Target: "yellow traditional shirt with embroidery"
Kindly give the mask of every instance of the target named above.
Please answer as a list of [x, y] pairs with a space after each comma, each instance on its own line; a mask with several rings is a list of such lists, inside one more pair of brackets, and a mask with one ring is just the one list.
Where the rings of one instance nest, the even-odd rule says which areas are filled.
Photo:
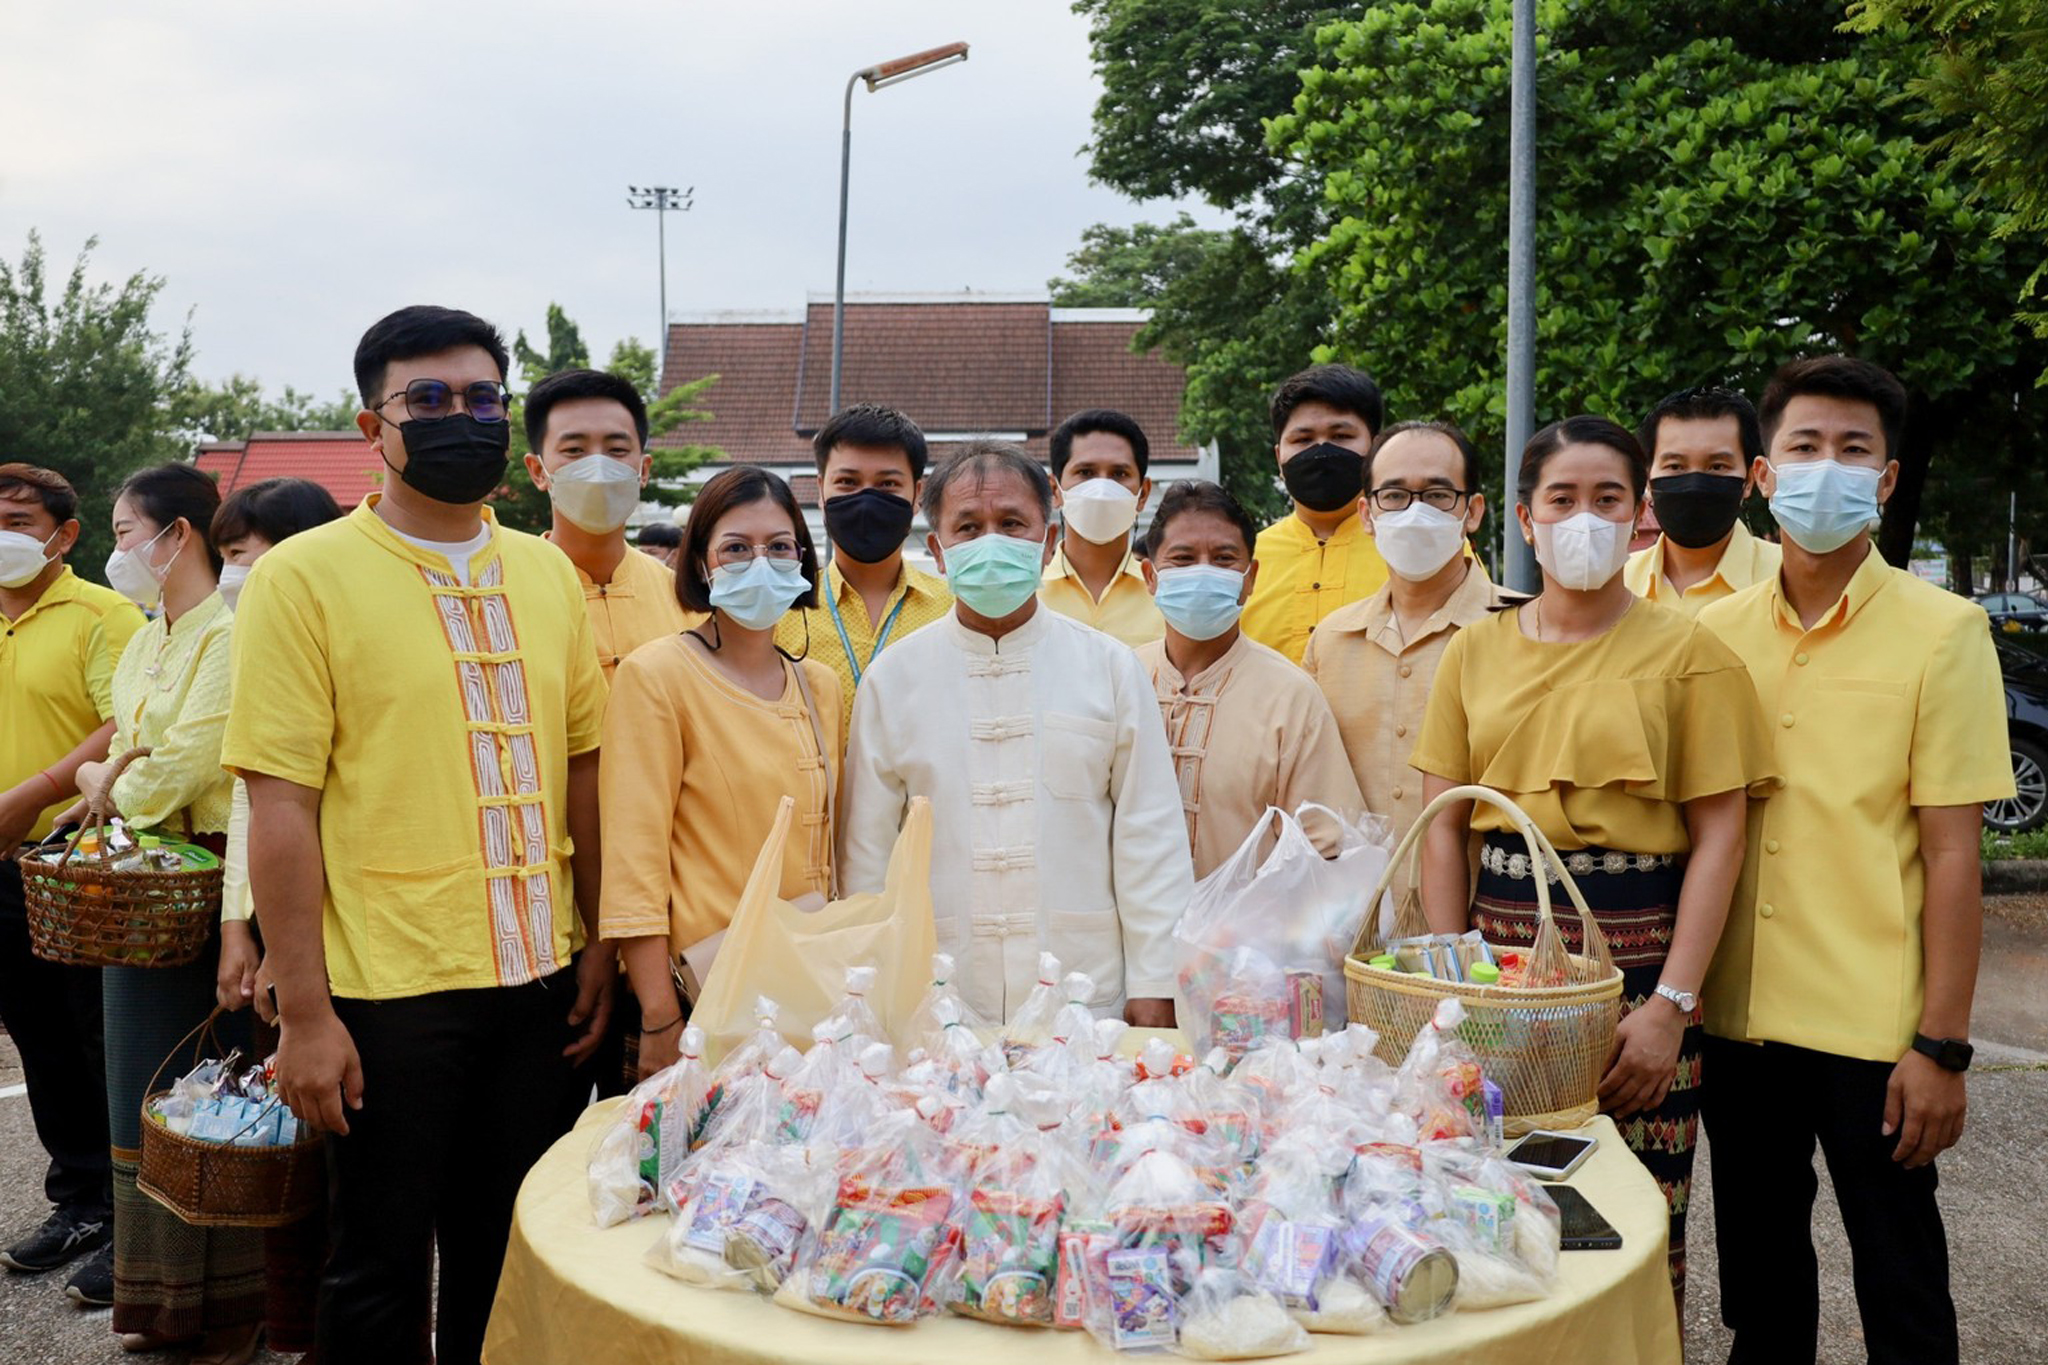
[[233, 783], [221, 767], [221, 751], [230, 698], [230, 657], [234, 615], [217, 592], [185, 612], [173, 625], [159, 615], [134, 636], [113, 674], [112, 695], [116, 728], [109, 751], [110, 759], [142, 746], [153, 752], [130, 763], [112, 787], [112, 803], [134, 828], [160, 828], [172, 838], [184, 833], [187, 817], [194, 833], [224, 833], [228, 828]]
[[236, 776], [274, 776], [320, 792], [319, 826], [325, 875], [324, 936], [331, 991], [347, 998], [390, 999], [448, 990], [524, 984], [567, 967], [584, 934], [572, 905], [566, 804], [568, 760], [600, 746], [606, 694], [580, 586], [564, 555], [538, 538], [500, 528], [486, 507], [487, 540], [469, 561], [466, 587], [443, 556], [405, 542], [377, 514], [375, 493], [346, 518], [292, 537], [263, 556], [252, 570], [234, 640], [235, 689], [222, 760]]
[[1337, 609], [1368, 597], [1387, 581], [1388, 569], [1355, 511], [1322, 542], [1297, 515], [1289, 514], [1260, 533], [1254, 550], [1259, 573], [1241, 620], [1245, 633], [1299, 664], [1315, 627]]
[[[143, 613], [115, 590], [78, 578], [67, 565], [18, 618], [0, 613], [0, 760], [0, 789], [13, 787], [63, 759], [113, 715], [112, 676], [127, 642], [144, 624]], [[27, 837], [37, 841], [48, 834], [55, 816], [75, 803], [75, 793], [46, 783], [51, 800], [38, 815]]]
[[1705, 605], [1728, 598], [1754, 584], [1778, 575], [1783, 553], [1778, 545], [1756, 538], [1738, 520], [1715, 570], [1708, 577], [1679, 593], [1665, 576], [1666, 538], [1661, 535], [1650, 545], [1630, 555], [1623, 569], [1624, 584], [1638, 596], [1696, 618]]
[[919, 570], [904, 560], [878, 624], [870, 619], [864, 599], [832, 562], [821, 574], [818, 608], [794, 608], [777, 624], [775, 642], [788, 655], [815, 661], [830, 668], [840, 683], [839, 742], [842, 752], [848, 738], [856, 689], [881, 651], [950, 614], [954, 599], [944, 579]]
[[1162, 639], [1166, 630], [1163, 618], [1146, 583], [1137, 557], [1128, 551], [1100, 600], [1095, 599], [1066, 556], [1063, 542], [1044, 571], [1039, 597], [1050, 609], [1100, 631], [1134, 648]]
[[1708, 1031], [1730, 1039], [1777, 1042], [1887, 1064], [1902, 1057], [1918, 1028], [1925, 997], [1922, 935], [1926, 887], [1918, 818], [1920, 808], [1966, 805], [2010, 797], [2014, 791], [2002, 679], [1983, 609], [1887, 564], [1873, 546], [1834, 605], [1807, 630], [1784, 597], [1778, 575], [1706, 610], [1699, 620], [1741, 658], [1755, 682], [1783, 781], [1771, 799], [1750, 807], [1747, 853], [1723, 935], [1702, 991]]

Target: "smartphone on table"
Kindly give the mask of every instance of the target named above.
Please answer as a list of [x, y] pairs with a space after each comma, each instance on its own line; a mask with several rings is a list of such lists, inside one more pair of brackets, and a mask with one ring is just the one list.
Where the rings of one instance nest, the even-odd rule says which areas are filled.
[[1519, 1139], [1506, 1153], [1508, 1160], [1546, 1181], [1562, 1181], [1577, 1170], [1598, 1146], [1595, 1138], [1571, 1134], [1536, 1130]]
[[1567, 1185], [1557, 1185], [1547, 1189], [1561, 1216], [1561, 1249], [1566, 1250], [1616, 1250], [1622, 1246], [1622, 1236], [1593, 1206], [1577, 1188]]

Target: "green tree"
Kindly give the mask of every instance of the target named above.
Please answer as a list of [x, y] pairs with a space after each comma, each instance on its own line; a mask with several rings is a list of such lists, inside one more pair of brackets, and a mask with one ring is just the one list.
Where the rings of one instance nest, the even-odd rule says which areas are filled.
[[[697, 404], [718, 378], [715, 373], [678, 385], [665, 395], [659, 394], [655, 352], [635, 337], [616, 342], [603, 369], [631, 381], [648, 405], [652, 475], [643, 497], [666, 507], [691, 501], [695, 491], [686, 476], [701, 464], [724, 457], [717, 447], [687, 442], [665, 444], [660, 440], [688, 423], [711, 420], [712, 413]], [[516, 334], [512, 352], [520, 374], [518, 387], [525, 391], [559, 370], [591, 366], [591, 353], [578, 327], [558, 304], [549, 304], [545, 318], [547, 349], [544, 353], [529, 342], [524, 330]], [[522, 459], [529, 449], [519, 397], [515, 395], [512, 413], [512, 461], [504, 489], [492, 500], [495, 513], [505, 525], [533, 532], [547, 530], [553, 518], [548, 495], [534, 486]]]
[[175, 428], [188, 435], [191, 442], [246, 440], [258, 431], [339, 431], [353, 429], [360, 402], [357, 396], [344, 390], [331, 400], [323, 400], [287, 385], [276, 399], [266, 396], [260, 380], [237, 372], [215, 385], [189, 379], [170, 405]]
[[113, 543], [110, 527], [112, 496], [122, 478], [139, 467], [182, 458], [187, 450], [175, 434], [174, 402], [187, 383], [192, 350], [189, 325], [172, 338], [154, 328], [150, 317], [164, 280], [139, 272], [117, 285], [89, 285], [86, 272], [98, 239], [89, 239], [54, 295], [42, 239], [31, 231], [19, 264], [0, 259], [0, 461], [23, 460], [62, 472], [80, 492], [81, 537], [70, 558], [75, 568], [96, 579]]
[[[1880, 543], [1894, 563], [1909, 556], [1936, 453], [1974, 470], [2039, 449], [2043, 411], [2019, 395], [2042, 366], [2041, 348], [2013, 322], [2010, 302], [2029, 269], [2001, 236], [2003, 217], [1972, 202], [1971, 184], [1923, 158], [1893, 94], [1917, 67], [1920, 51], [1894, 34], [1851, 39], [1834, 31], [1831, 5], [1773, 5], [1767, 22], [1743, 22], [1736, 4], [1540, 3], [1539, 9], [1537, 420], [1594, 410], [1631, 420], [1665, 391], [1711, 380], [1757, 390], [1776, 364], [1798, 354], [1841, 349], [1888, 365], [1909, 385], [1916, 407]], [[1324, 63], [1306, 69], [1292, 109], [1270, 122], [1270, 143], [1320, 186], [1334, 220], [1296, 259], [1298, 268], [1327, 273], [1338, 302], [1323, 355], [1363, 359], [1389, 383], [1390, 405], [1402, 413], [1451, 415], [1497, 450], [1504, 422], [1509, 6], [1506, 0], [1430, 0], [1378, 5], [1319, 34]]]

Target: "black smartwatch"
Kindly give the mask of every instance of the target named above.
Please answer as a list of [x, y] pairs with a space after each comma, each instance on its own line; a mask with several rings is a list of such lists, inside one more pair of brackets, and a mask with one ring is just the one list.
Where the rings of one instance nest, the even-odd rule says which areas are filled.
[[1916, 1033], [1912, 1045], [1914, 1050], [1930, 1058], [1946, 1070], [1953, 1072], [1966, 1072], [1970, 1067], [1974, 1054], [1974, 1047], [1968, 1041], [1952, 1039], [1937, 1039]]

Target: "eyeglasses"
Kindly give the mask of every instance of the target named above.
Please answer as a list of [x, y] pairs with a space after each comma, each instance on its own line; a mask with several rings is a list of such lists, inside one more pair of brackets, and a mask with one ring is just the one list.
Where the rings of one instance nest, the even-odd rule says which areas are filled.
[[801, 559], [801, 549], [795, 538], [779, 537], [763, 545], [757, 546], [735, 540], [719, 546], [712, 552], [716, 567], [737, 567], [763, 555], [772, 560], [797, 561]]
[[1376, 510], [1392, 513], [1405, 510], [1418, 500], [1435, 509], [1444, 512], [1453, 512], [1461, 501], [1471, 496], [1471, 491], [1439, 486], [1416, 492], [1397, 486], [1384, 486], [1369, 493]]
[[[440, 420], [454, 414], [457, 390], [442, 380], [423, 378], [410, 382], [404, 390], [390, 393], [377, 405], [379, 410], [396, 398], [404, 397], [408, 414], [413, 420], [428, 422]], [[460, 390], [462, 409], [478, 422], [495, 423], [507, 420], [510, 394], [505, 385], [495, 381], [477, 381]]]

